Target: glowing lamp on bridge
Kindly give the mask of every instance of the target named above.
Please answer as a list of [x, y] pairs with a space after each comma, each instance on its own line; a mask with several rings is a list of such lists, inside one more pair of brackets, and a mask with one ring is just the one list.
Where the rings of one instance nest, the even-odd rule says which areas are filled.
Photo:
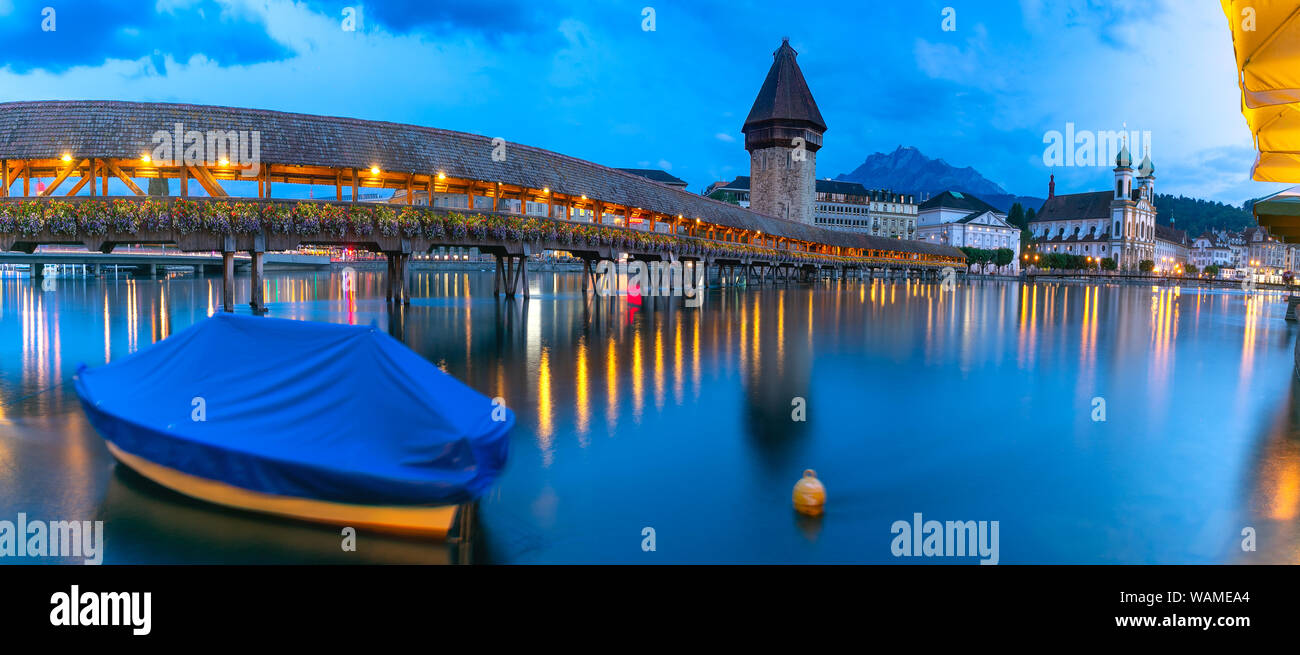
[[377, 175], [381, 172], [378, 166], [371, 166], [370, 171], [371, 175]]
[[441, 171], [439, 171], [437, 175], [437, 179], [441, 181], [441, 180], [445, 180], [445, 173]]
[[140, 159], [142, 163], [147, 164], [151, 163], [151, 158], [148, 154], [143, 154]]
[[225, 158], [222, 158], [219, 162], [219, 166], [225, 167], [229, 165], [229, 160]]
[[550, 190], [549, 187], [544, 187], [543, 192], [544, 195], [548, 195], [550, 194]]
[[71, 157], [70, 155], [65, 153], [61, 157], [61, 161], [65, 162], [69, 162], [71, 161]]

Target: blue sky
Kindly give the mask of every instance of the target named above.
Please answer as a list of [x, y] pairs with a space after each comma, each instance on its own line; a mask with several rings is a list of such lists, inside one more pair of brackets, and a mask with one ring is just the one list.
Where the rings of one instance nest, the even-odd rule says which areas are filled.
[[[412, 123], [497, 136], [614, 166], [666, 168], [698, 190], [711, 181], [748, 173], [740, 128], [782, 37], [788, 35], [829, 128], [818, 162], [819, 178], [849, 172], [871, 153], [911, 144], [956, 166], [972, 166], [1013, 193], [1045, 196], [1048, 174], [1056, 173], [1058, 193], [1109, 188], [1108, 167], [1045, 167], [1044, 134], [1073, 122], [1078, 130], [1149, 130], [1160, 190], [1236, 203], [1278, 188], [1248, 180], [1254, 152], [1239, 106], [1227, 21], [1216, 2], [1063, 0], [760, 2], [453, 1], [313, 2], [214, 0], [102, 1], [0, 0], [0, 36], [8, 46], [0, 76], [0, 99], [114, 99], [232, 105]], [[363, 26], [353, 33], [341, 29], [345, 7], [359, 7]], [[55, 8], [55, 31], [41, 31], [43, 7]], [[955, 9], [956, 31], [943, 31], [944, 7]], [[646, 6], [654, 8], [655, 31], [642, 30]]]

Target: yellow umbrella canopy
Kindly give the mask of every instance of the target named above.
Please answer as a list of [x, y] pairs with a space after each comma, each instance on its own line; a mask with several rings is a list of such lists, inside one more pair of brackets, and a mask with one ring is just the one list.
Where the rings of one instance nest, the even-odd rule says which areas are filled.
[[1295, 0], [1220, 0], [1232, 30], [1234, 50], [1246, 107], [1252, 108], [1300, 101], [1300, 3]]
[[1231, 30], [1242, 99], [1242, 112], [1250, 129], [1259, 154], [1252, 172], [1254, 181], [1300, 183], [1300, 0], [1220, 0]]

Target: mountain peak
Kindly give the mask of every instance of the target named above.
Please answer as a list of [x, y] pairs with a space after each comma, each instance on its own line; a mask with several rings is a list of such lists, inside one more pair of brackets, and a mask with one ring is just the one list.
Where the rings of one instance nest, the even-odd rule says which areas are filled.
[[915, 195], [919, 200], [950, 190], [971, 194], [1005, 212], [1012, 203], [1019, 201], [1026, 207], [1039, 208], [1043, 200], [1034, 198], [1020, 198], [1009, 193], [1002, 187], [984, 177], [972, 167], [957, 168], [940, 159], [931, 159], [914, 146], [900, 145], [891, 153], [873, 153], [858, 167], [850, 173], [838, 175], [835, 179], [839, 181], [857, 182], [870, 189], [883, 189]]

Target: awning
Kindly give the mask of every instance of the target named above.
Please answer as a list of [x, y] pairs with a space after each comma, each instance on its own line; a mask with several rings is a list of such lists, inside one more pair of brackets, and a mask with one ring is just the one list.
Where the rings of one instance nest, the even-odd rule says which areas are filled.
[[1259, 155], [1252, 171], [1252, 179], [1265, 182], [1300, 182], [1300, 48], [1300, 0], [1220, 0], [1231, 30], [1242, 101], [1242, 111], [1250, 130]]
[[1300, 186], [1295, 186], [1282, 191], [1256, 202], [1254, 206], [1254, 212], [1259, 223], [1268, 227], [1271, 234], [1289, 242], [1300, 241]]

